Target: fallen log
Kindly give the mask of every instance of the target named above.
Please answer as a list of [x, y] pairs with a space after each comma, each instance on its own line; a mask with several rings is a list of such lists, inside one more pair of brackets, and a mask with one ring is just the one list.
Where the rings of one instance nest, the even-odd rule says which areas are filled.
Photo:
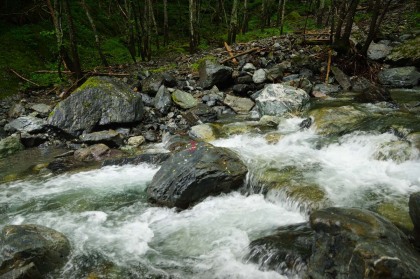
[[231, 60], [244, 55], [257, 51], [260, 51], [260, 48], [254, 48], [250, 49], [246, 51], [242, 52], [232, 56], [232, 57], [225, 59], [219, 62], [222, 64], [223, 64]]
[[237, 59], [233, 57], [235, 55], [233, 55], [231, 47], [225, 42], [224, 43], [225, 49], [226, 49], [231, 58], [233, 63], [235, 64], [239, 64], [238, 63]]

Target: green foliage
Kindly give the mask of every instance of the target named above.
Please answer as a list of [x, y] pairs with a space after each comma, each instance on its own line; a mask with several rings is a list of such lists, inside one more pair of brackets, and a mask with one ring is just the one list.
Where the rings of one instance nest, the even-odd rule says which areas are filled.
[[197, 72], [199, 68], [201, 63], [205, 62], [206, 60], [214, 62], [217, 62], [217, 58], [211, 55], [207, 55], [199, 59], [194, 63], [191, 65], [191, 69], [193, 72]]

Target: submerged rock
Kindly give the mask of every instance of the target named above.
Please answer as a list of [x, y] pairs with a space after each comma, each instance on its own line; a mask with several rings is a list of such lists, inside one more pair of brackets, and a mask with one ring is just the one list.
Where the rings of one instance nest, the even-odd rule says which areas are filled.
[[192, 138], [203, 141], [208, 142], [216, 139], [216, 137], [212, 127], [210, 124], [200, 124], [202, 125], [198, 125], [191, 127], [189, 134]]
[[385, 102], [393, 102], [393, 100], [390, 93], [388, 89], [379, 86], [375, 86], [373, 85], [369, 87], [364, 89], [355, 99], [360, 102], [368, 102], [372, 103]]
[[109, 155], [110, 149], [107, 145], [103, 144], [96, 144], [85, 148], [79, 149], [74, 152], [74, 157], [76, 160], [83, 161], [99, 161]]
[[306, 266], [311, 254], [314, 233], [306, 223], [302, 224], [291, 225], [279, 228], [278, 228], [274, 234], [252, 241], [249, 246], [250, 250], [247, 260], [258, 264], [259, 268], [263, 270], [274, 270], [283, 275], [291, 276], [299, 274], [302, 275], [306, 270]]
[[[50, 272], [60, 267], [65, 263], [70, 252], [70, 244], [67, 238], [61, 233], [46, 227], [38, 225], [8, 225], [3, 228], [0, 238], [0, 278], [38, 278], [32, 276], [42, 275], [39, 278], [43, 277]], [[27, 277], [7, 277], [11, 275], [17, 275], [21, 276], [20, 272], [26, 273]]]
[[420, 278], [420, 256], [411, 247], [406, 236], [390, 222], [377, 214], [366, 210], [353, 208], [328, 208], [314, 212], [310, 217], [311, 228], [315, 230], [315, 240], [308, 266], [308, 276], [312, 278]]
[[114, 130], [104, 130], [106, 131], [91, 132], [93, 133], [84, 134], [79, 137], [81, 141], [81, 142], [90, 143], [105, 143], [110, 145], [111, 146], [121, 146], [123, 142], [123, 138], [122, 135]]
[[416, 149], [412, 146], [410, 142], [406, 141], [393, 141], [380, 144], [377, 149], [373, 155], [375, 159], [384, 161], [388, 160], [392, 160], [398, 163], [401, 163], [405, 161], [415, 159], [418, 157], [418, 153]]
[[141, 120], [144, 114], [144, 110], [141, 96], [131, 91], [127, 85], [115, 79], [104, 77], [91, 77], [81, 86], [66, 99], [58, 104], [51, 113], [48, 119], [49, 124], [58, 128], [73, 136], [77, 136], [84, 132], [91, 132], [94, 127], [105, 125], [127, 123], [137, 122]]
[[414, 225], [414, 229], [413, 232], [416, 243], [417, 248], [420, 250], [420, 192], [416, 192], [416, 193], [411, 194], [409, 200], [409, 214]]
[[304, 90], [295, 88], [287, 85], [279, 84], [270, 84], [265, 87], [256, 99], [256, 104], [261, 115], [275, 115], [279, 116], [283, 115], [287, 113], [293, 113], [301, 111], [309, 101], [309, 96]]
[[226, 193], [236, 189], [243, 185], [247, 171], [246, 167], [235, 153], [225, 148], [215, 147], [209, 144], [196, 142], [192, 142], [189, 148], [175, 154], [163, 163], [161, 167], [154, 177], [147, 189], [148, 196], [154, 202], [171, 207], [176, 207], [184, 209], [197, 202], [211, 195], [216, 195], [222, 193]]
[[311, 111], [310, 114], [314, 119], [314, 123], [317, 129], [318, 133], [325, 135], [337, 134], [341, 134], [350, 132], [356, 130], [358, 125], [361, 121], [368, 116], [363, 112], [354, 108], [353, 106], [342, 106], [340, 107], [332, 107], [334, 108], [327, 107], [316, 109]]

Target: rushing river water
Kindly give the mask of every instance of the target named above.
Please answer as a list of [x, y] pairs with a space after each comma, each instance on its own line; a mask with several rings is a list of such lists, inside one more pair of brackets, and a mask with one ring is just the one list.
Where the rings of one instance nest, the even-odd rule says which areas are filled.
[[326, 193], [326, 197], [331, 205], [353, 206], [371, 209], [382, 203], [390, 202], [407, 213], [408, 194], [420, 190], [420, 161], [417, 148], [410, 149], [410, 157], [402, 162], [374, 159], [379, 145], [399, 140], [392, 132], [357, 131], [332, 139], [320, 136], [314, 128], [303, 130], [298, 128], [302, 118], [291, 118], [280, 125], [277, 131], [283, 135], [277, 143], [268, 143], [263, 134], [244, 134], [214, 141], [214, 145], [228, 147], [240, 154], [250, 171], [247, 183], [242, 191], [209, 198], [189, 209], [179, 212], [173, 209], [154, 206], [148, 203], [145, 188], [159, 168], [148, 164], [110, 167], [76, 173], [53, 176], [40, 176], [0, 185], [0, 225], [32, 223], [44, 225], [62, 232], [70, 239], [72, 250], [68, 264], [51, 278], [286, 278], [276, 272], [260, 270], [256, 264], [247, 262], [248, 246], [251, 241], [271, 233], [279, 226], [307, 221], [306, 211], [300, 208], [299, 204], [273, 192], [265, 196], [255, 182], [264, 170], [291, 167], [298, 170], [300, 183], [312, 183]]

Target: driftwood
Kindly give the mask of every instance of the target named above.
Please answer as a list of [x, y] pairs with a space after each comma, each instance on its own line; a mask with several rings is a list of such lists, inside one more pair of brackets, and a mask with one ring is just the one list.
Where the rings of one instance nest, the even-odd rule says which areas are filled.
[[38, 87], [40, 87], [40, 85], [24, 77], [18, 73], [14, 70], [13, 69], [9, 69], [11, 72], [21, 79], [34, 85]]
[[260, 51], [260, 48], [254, 48], [250, 49], [246, 51], [242, 52], [232, 56], [231, 57], [224, 60], [220, 61], [221, 64], [223, 64], [227, 62], [240, 56], [242, 56], [256, 51]]
[[224, 43], [225, 49], [226, 49], [231, 58], [233, 63], [235, 64], [239, 64], [238, 63], [237, 59], [233, 57], [235, 55], [233, 55], [231, 47], [225, 42]]
[[328, 56], [327, 70], [325, 82], [327, 85], [329, 81], [329, 75], [331, 67], [332, 53], [332, 49], [329, 49]]

